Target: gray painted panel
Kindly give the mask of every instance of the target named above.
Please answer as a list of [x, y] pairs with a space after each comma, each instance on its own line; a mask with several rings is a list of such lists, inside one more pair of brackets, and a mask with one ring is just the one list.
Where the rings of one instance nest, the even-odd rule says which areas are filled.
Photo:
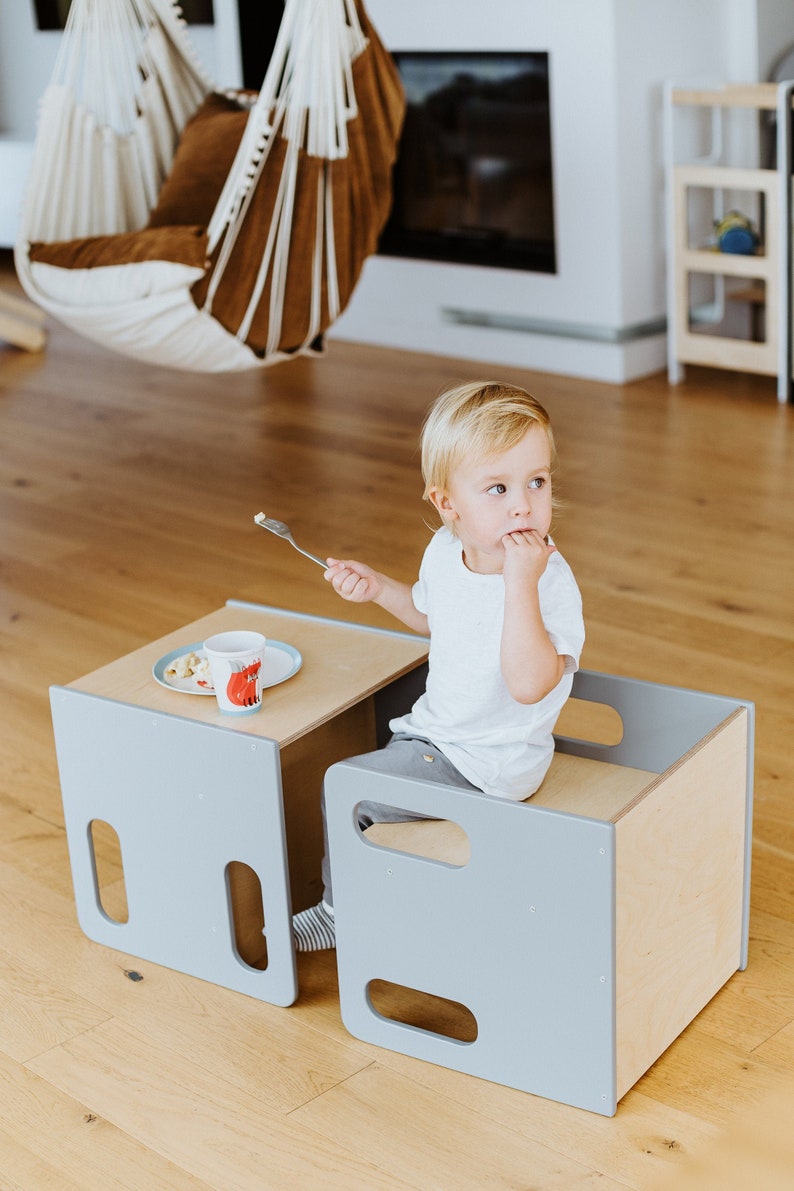
[[558, 751], [631, 767], [644, 768], [660, 774], [740, 707], [752, 707], [746, 701], [670, 686], [583, 670], [574, 675], [572, 697], [608, 705], [617, 711], [623, 721], [624, 737], [618, 745], [603, 745], [557, 736]]
[[[68, 842], [79, 922], [89, 939], [275, 1004], [291, 1005], [297, 992], [278, 750], [276, 743], [208, 724], [157, 713], [68, 688], [52, 687], [51, 702]], [[261, 883], [268, 939], [268, 967], [260, 972], [245, 964], [236, 953], [225, 869], [230, 861], [244, 862], [257, 873]], [[119, 924], [104, 913], [98, 894], [89, 826], [95, 818], [109, 823], [119, 836], [129, 911], [129, 922]]]

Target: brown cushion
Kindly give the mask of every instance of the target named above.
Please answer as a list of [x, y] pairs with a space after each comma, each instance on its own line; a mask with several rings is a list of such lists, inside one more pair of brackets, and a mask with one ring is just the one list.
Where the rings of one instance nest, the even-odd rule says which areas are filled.
[[[348, 125], [350, 156], [331, 161], [334, 238], [340, 310], [346, 307], [367, 256], [374, 252], [391, 203], [391, 175], [405, 104], [401, 83], [392, 62], [372, 30], [368, 47], [353, 63], [354, 90], [364, 96], [356, 116]], [[212, 316], [232, 334], [237, 333], [260, 269], [266, 235], [271, 223], [286, 150], [284, 138], [277, 135], [212, 301]], [[312, 256], [315, 238], [318, 180], [326, 163], [301, 151], [299, 155], [279, 349], [294, 351], [309, 335], [312, 297]], [[263, 355], [268, 341], [272, 276], [271, 266], [245, 342], [256, 352]], [[325, 331], [331, 321], [324, 270], [320, 298], [319, 331]], [[211, 268], [190, 290], [197, 305], [203, 306], [212, 276]]]
[[248, 110], [224, 95], [211, 93], [186, 125], [182, 133], [172, 165], [149, 221], [149, 227], [185, 224], [207, 226], [230, 170], [248, 118]]
[[40, 262], [68, 269], [83, 269], [156, 260], [163, 260], [203, 268], [207, 252], [207, 230], [201, 226], [147, 228], [133, 232], [56, 242], [31, 244], [29, 256], [32, 262]]

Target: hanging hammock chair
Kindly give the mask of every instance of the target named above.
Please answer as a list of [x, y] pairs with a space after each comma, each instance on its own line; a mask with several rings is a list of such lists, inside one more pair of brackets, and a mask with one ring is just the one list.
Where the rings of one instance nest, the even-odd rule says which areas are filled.
[[217, 91], [199, 65], [173, 0], [73, 0], [52, 80], [41, 101], [34, 155], [15, 253], [17, 273], [28, 297], [75, 331], [125, 355], [168, 366], [199, 371], [240, 371], [319, 351], [318, 341], [348, 303], [366, 258], [374, 252], [391, 204], [391, 173], [406, 105], [397, 71], [358, 0], [287, 0], [276, 43], [259, 96]]

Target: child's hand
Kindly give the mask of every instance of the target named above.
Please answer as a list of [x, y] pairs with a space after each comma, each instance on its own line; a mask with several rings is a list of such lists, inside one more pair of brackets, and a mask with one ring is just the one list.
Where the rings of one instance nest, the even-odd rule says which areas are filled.
[[512, 578], [532, 580], [537, 583], [545, 571], [550, 554], [556, 551], [557, 547], [551, 544], [535, 530], [524, 530], [504, 535], [502, 539], [505, 550], [503, 575], [507, 583]]
[[334, 589], [342, 598], [351, 602], [362, 603], [377, 599], [383, 593], [383, 580], [379, 574], [364, 564], [351, 560], [342, 561], [328, 558], [328, 568], [324, 574], [324, 578], [331, 583]]

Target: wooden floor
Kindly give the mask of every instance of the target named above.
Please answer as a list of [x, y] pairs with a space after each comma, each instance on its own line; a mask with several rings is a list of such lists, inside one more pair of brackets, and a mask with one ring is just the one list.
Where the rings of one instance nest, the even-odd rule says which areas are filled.
[[[122, 360], [48, 321], [48, 347], [36, 356], [0, 342], [1, 623], [0, 850], [0, 1182], [1, 1190], [326, 1189], [645, 1188], [682, 1185], [695, 1155], [764, 1104], [794, 1063], [794, 615], [794, 408], [777, 406], [774, 381], [696, 370], [674, 391], [661, 376], [620, 387], [334, 342], [320, 361], [298, 361], [254, 374], [216, 377], [175, 372]], [[333, 954], [300, 956], [300, 998], [291, 1009], [276, 1008], [96, 945], [81, 935], [74, 912], [48, 703], [48, 685], [66, 682], [237, 597], [371, 624], [389, 623], [378, 610], [339, 603], [313, 564], [252, 526], [259, 509], [288, 521], [300, 543], [316, 553], [359, 556], [410, 581], [427, 537], [416, 443], [427, 402], [449, 381], [493, 374], [527, 384], [549, 408], [557, 430], [565, 508], [555, 534], [583, 590], [588, 633], [584, 666], [754, 700], [758, 718], [750, 960], [623, 1100], [611, 1120], [367, 1046], [347, 1034], [339, 1018]], [[775, 1146], [767, 1146], [748, 1185], [778, 1186], [760, 1173]], [[0, 287], [16, 289], [6, 257]]]

